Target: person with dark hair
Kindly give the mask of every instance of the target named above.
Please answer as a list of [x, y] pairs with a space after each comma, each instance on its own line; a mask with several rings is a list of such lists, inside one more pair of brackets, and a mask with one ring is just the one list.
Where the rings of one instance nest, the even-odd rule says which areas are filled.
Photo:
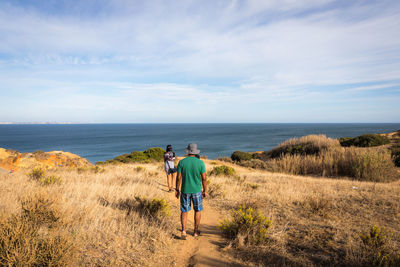
[[175, 156], [175, 152], [173, 152], [172, 147], [173, 146], [169, 144], [166, 148], [166, 152], [164, 154], [164, 164], [165, 170], [167, 177], [168, 192], [172, 192], [173, 190], [173, 184], [175, 176], [176, 169], [174, 166]]
[[197, 149], [197, 145], [191, 142], [185, 150], [187, 157], [181, 160], [178, 165], [177, 172], [178, 172], [176, 182], [176, 197], [180, 199], [182, 235], [182, 239], [186, 239], [186, 226], [188, 213], [191, 209], [192, 202], [195, 213], [194, 216], [194, 236], [196, 237], [200, 235], [199, 227], [201, 216], [201, 211], [203, 210], [202, 199], [207, 196], [207, 189], [206, 170], [205, 163], [195, 155], [199, 155], [200, 151]]

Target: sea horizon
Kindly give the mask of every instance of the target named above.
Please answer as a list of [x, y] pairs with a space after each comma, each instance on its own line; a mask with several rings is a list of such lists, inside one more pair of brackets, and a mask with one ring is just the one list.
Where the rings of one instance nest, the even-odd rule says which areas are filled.
[[0, 125], [0, 148], [13, 149], [25, 153], [39, 150], [44, 151], [56, 151], [60, 150], [73, 153], [88, 159], [93, 163], [113, 158], [119, 155], [136, 151], [143, 151], [151, 147], [160, 147], [164, 149], [167, 144], [171, 144], [178, 156], [183, 156], [185, 147], [191, 142], [197, 143], [202, 154], [212, 159], [219, 157], [229, 157], [234, 151], [239, 150], [248, 152], [269, 150], [288, 139], [313, 134], [323, 134], [330, 138], [351, 137], [371, 133], [383, 133], [392, 132], [400, 129], [400, 123], [91, 123], [87, 124], [4, 124]]

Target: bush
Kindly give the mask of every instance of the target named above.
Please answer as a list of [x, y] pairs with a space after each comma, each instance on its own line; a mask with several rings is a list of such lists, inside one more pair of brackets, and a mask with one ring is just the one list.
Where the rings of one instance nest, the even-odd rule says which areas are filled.
[[166, 216], [170, 216], [170, 209], [169, 205], [165, 199], [161, 199], [155, 198], [151, 200], [147, 200], [146, 198], [135, 197], [136, 201], [139, 203], [138, 208], [139, 211], [144, 214], [148, 215], [152, 217], [156, 217], [160, 216], [164, 217]]
[[58, 223], [61, 216], [58, 207], [58, 203], [56, 198], [49, 195], [49, 193], [43, 191], [35, 194], [30, 195], [24, 198], [21, 202], [21, 206], [22, 210], [21, 217], [25, 219], [31, 223], [35, 225], [47, 225], [50, 227], [54, 227]]
[[143, 153], [150, 159], [158, 161], [162, 161], [165, 151], [164, 149], [157, 147], [153, 148], [150, 148], [144, 151]]
[[223, 165], [222, 166], [218, 166], [213, 168], [209, 174], [210, 175], [219, 176], [223, 175], [224, 176], [233, 176], [235, 173], [235, 169], [231, 167]]
[[130, 154], [122, 154], [124, 155], [120, 155], [114, 158], [114, 161], [125, 163], [131, 162]]
[[29, 177], [34, 180], [38, 180], [42, 178], [46, 175], [46, 170], [44, 168], [40, 167], [36, 167], [31, 171], [32, 172], [28, 174]]
[[[145, 216], [155, 219], [158, 219], [162, 217], [170, 216], [170, 207], [165, 199], [160, 199], [156, 198], [149, 200], [143, 197], [136, 196], [134, 199], [130, 199], [120, 200], [116, 207], [122, 210], [126, 210], [128, 215], [133, 211]], [[105, 200], [100, 200], [103, 202]]]
[[304, 136], [300, 138], [293, 138], [285, 141], [275, 148], [270, 151], [258, 154], [254, 154], [254, 157], [263, 160], [267, 160], [273, 158], [277, 158], [282, 157], [286, 155], [317, 155], [323, 152], [336, 147], [341, 147], [338, 141], [334, 139], [328, 138], [324, 135], [310, 135], [308, 136]]
[[[162, 148], [156, 147], [154, 148], [150, 148], [144, 151], [145, 152], [138, 151], [134, 151], [129, 154], [125, 153], [127, 154], [120, 155], [111, 160], [106, 160], [105, 164], [106, 162], [108, 164], [129, 163], [137, 162], [144, 163], [150, 163], [151, 161], [152, 160], [157, 161], [161, 161], [163, 160], [163, 156], [165, 152]], [[105, 163], [97, 163], [99, 164], [103, 164]]]
[[61, 184], [62, 182], [62, 181], [61, 177], [53, 175], [49, 176], [46, 176], [39, 179], [38, 182], [43, 186], [47, 186], [55, 184]]
[[360, 234], [360, 237], [363, 245], [363, 249], [364, 259], [367, 265], [374, 266], [399, 266], [400, 262], [400, 258], [389, 244], [391, 239], [391, 234], [383, 228], [376, 226], [371, 226], [369, 230], [364, 233]]
[[208, 194], [210, 198], [221, 198], [225, 197], [225, 193], [223, 189], [221, 184], [214, 183], [209, 180], [207, 180], [207, 182]]
[[46, 228], [48, 225], [55, 226], [53, 223], [58, 221], [54, 215], [57, 211], [54, 206], [49, 205], [48, 195], [43, 194], [33, 195], [29, 197], [22, 202], [22, 213], [19, 215], [13, 215], [8, 218], [4, 218], [0, 220], [0, 266], [72, 266], [76, 250], [74, 244], [70, 235], [60, 232], [58, 228], [51, 227]]
[[267, 230], [271, 225], [272, 221], [264, 216], [261, 212], [257, 212], [252, 208], [242, 204], [239, 208], [232, 211], [232, 219], [226, 219], [220, 224], [218, 228], [223, 232], [225, 236], [238, 242], [242, 242], [247, 245], [261, 245], [266, 243], [267, 239]]
[[240, 151], [236, 151], [232, 153], [231, 158], [234, 161], [240, 162], [241, 161], [251, 160], [252, 159], [252, 155], [249, 153]]
[[131, 152], [130, 156], [129, 156], [133, 162], [142, 162], [148, 160], [148, 156], [144, 153], [140, 151], [135, 151]]
[[351, 146], [362, 147], [371, 147], [385, 145], [390, 143], [390, 141], [387, 137], [377, 134], [366, 134], [364, 135], [359, 136], [352, 138], [347, 137], [341, 138], [339, 138], [339, 141], [342, 146], [347, 147]]

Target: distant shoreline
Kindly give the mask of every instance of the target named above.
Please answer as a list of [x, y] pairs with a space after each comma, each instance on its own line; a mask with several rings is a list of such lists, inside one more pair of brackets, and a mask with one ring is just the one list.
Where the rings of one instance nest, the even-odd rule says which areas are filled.
[[218, 124], [237, 125], [242, 124], [261, 125], [265, 124], [278, 125], [302, 125], [309, 124], [307, 125], [320, 124], [328, 124], [332, 125], [337, 124], [358, 124], [362, 125], [375, 124], [400, 124], [400, 122], [114, 122], [91, 123], [89, 122], [0, 122], [0, 125], [135, 125], [133, 124], [140, 125], [192, 125], [213, 124], [217, 125]]

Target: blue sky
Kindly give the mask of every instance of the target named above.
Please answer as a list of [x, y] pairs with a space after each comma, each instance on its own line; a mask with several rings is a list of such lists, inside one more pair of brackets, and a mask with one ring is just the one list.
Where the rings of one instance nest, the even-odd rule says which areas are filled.
[[151, 1], [118, 0], [114, 1], [73, 1], [1, 0], [0, 5], [0, 122], [119, 122], [400, 122], [400, 1], [261, 0], [235, 1]]

